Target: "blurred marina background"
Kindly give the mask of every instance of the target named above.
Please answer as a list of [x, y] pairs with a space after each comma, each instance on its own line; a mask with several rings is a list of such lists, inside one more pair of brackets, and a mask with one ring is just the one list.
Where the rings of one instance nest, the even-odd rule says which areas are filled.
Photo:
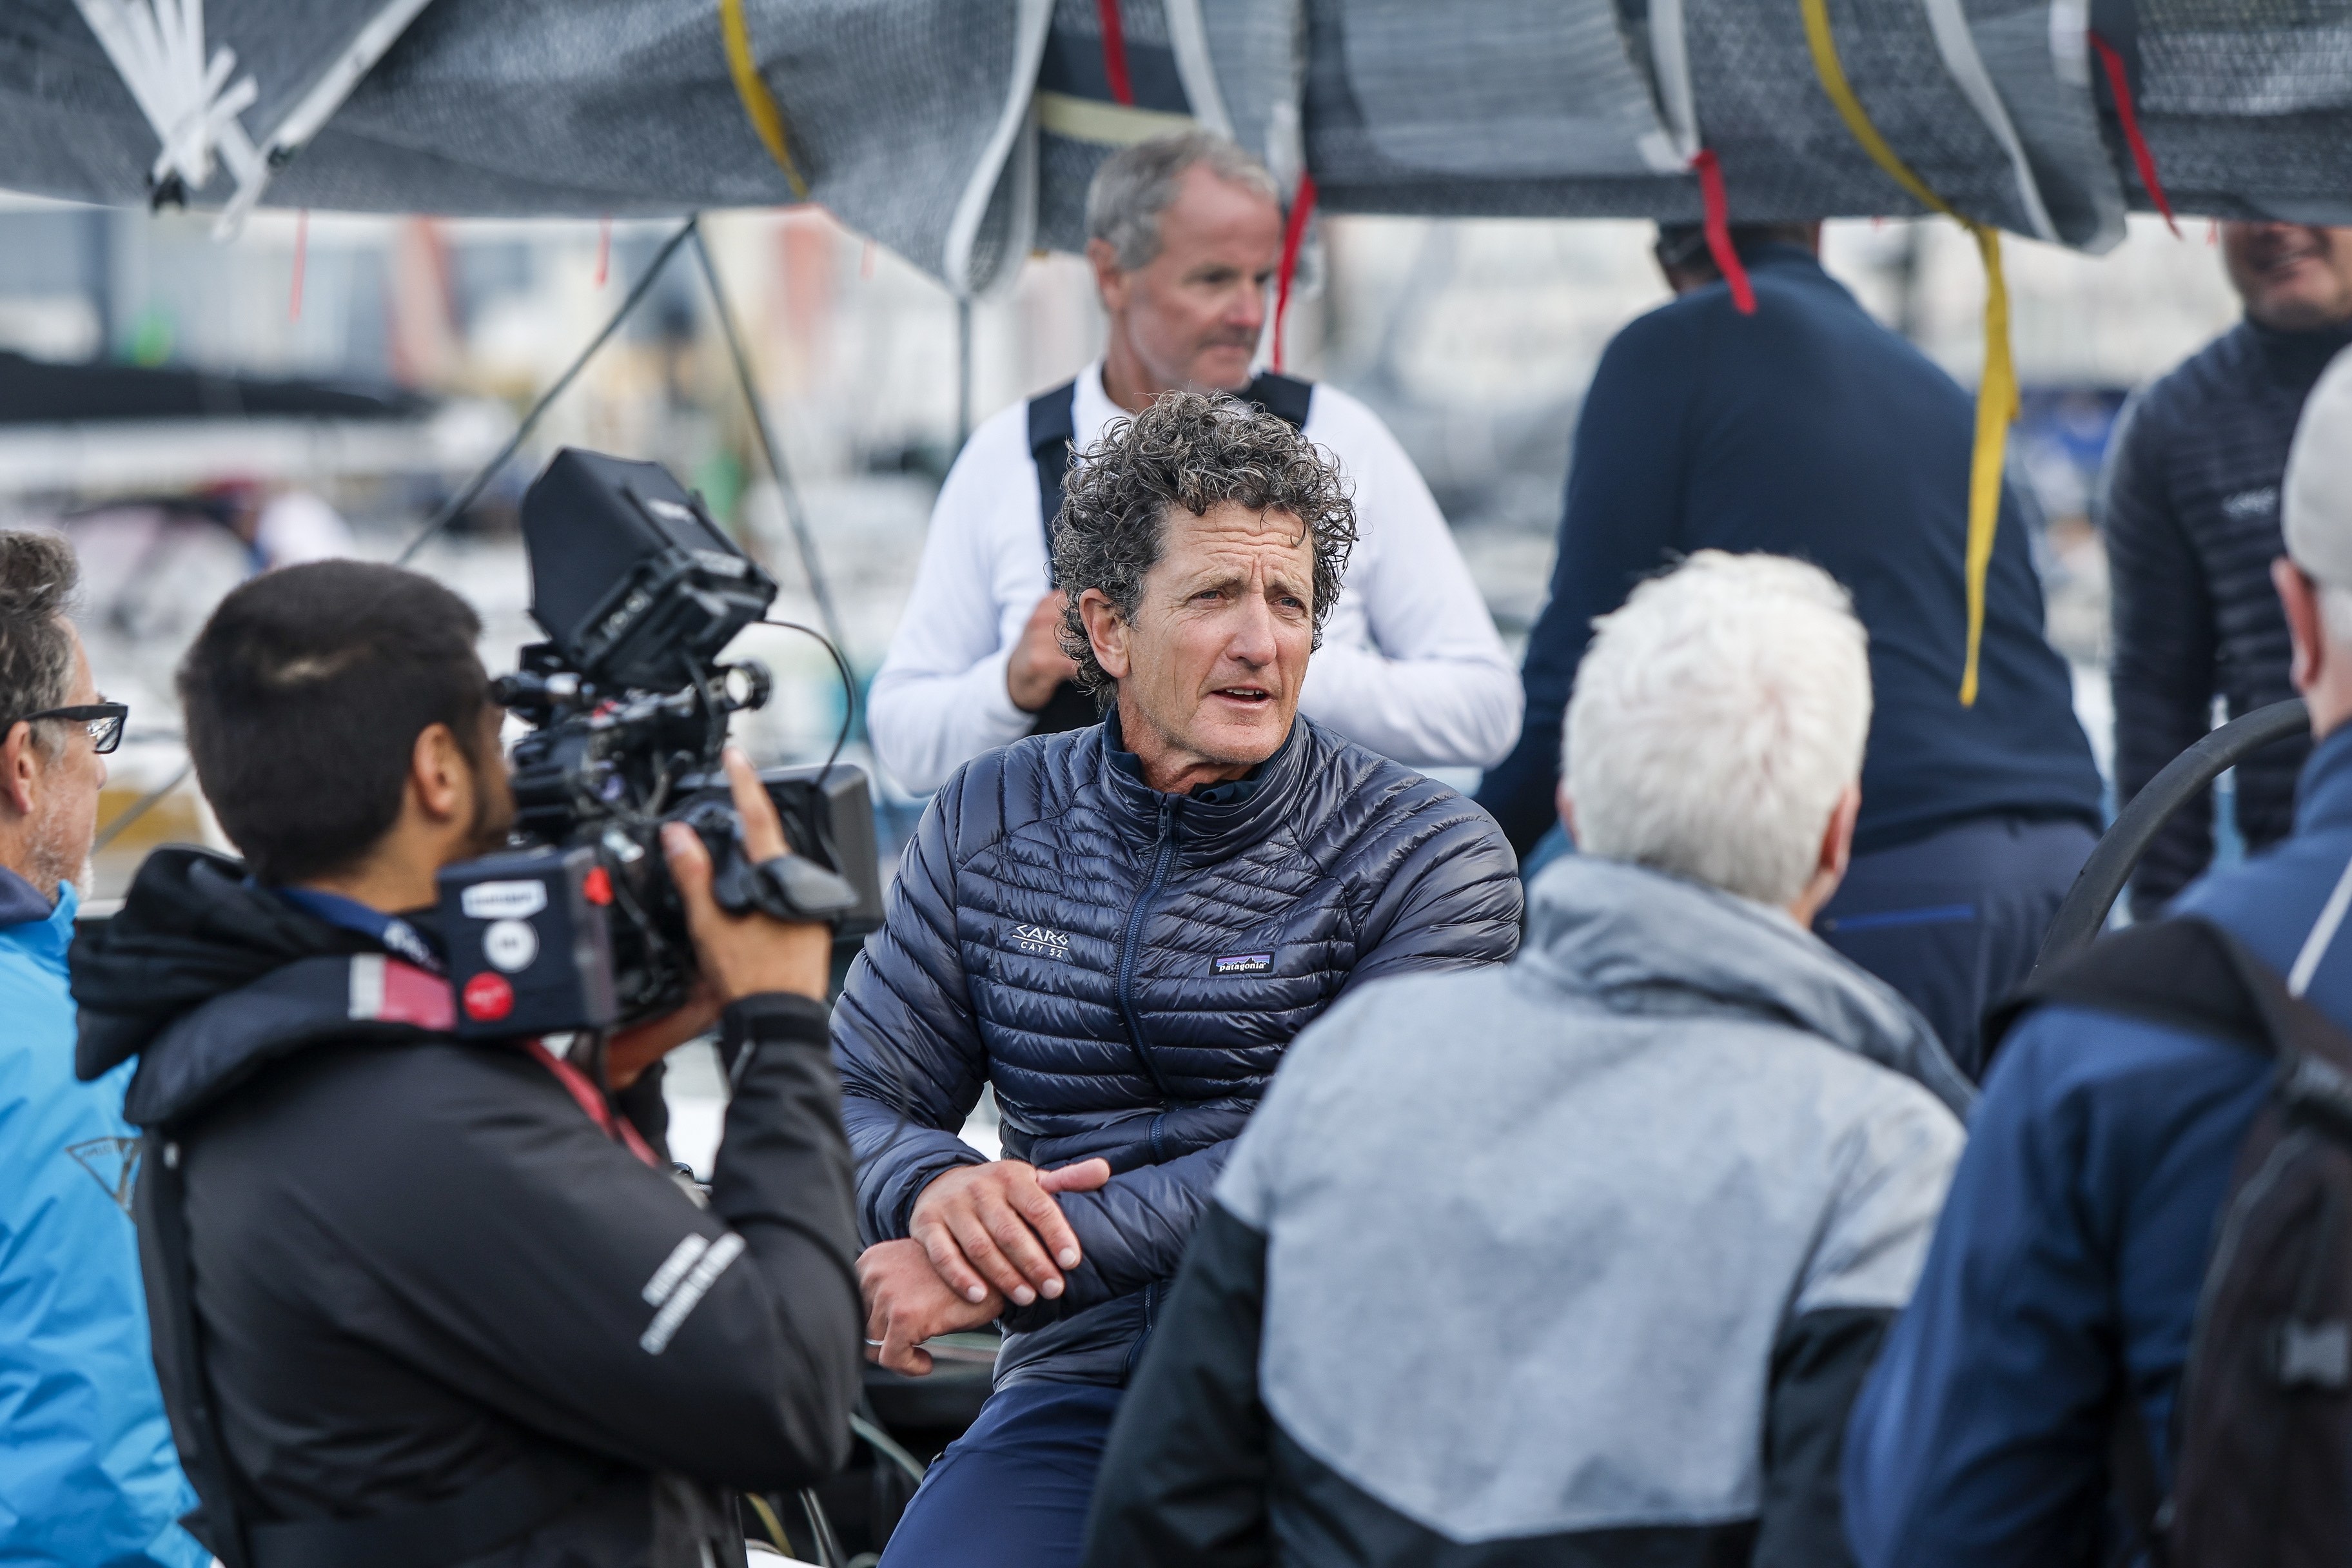
[[[391, 560], [494, 452], [645, 274], [675, 225], [256, 215], [234, 242], [215, 242], [205, 219], [0, 197], [0, 526], [61, 528], [77, 542], [85, 575], [82, 623], [101, 686], [133, 710], [100, 816], [112, 820], [184, 768], [172, 671], [210, 608], [273, 547]], [[1389, 421], [1426, 475], [1507, 638], [1517, 644], [1543, 599], [1576, 413], [1601, 352], [1621, 325], [1666, 299], [1643, 222], [1327, 217], [1289, 314], [1287, 365], [1362, 395]], [[703, 219], [861, 683], [880, 665], [909, 587], [936, 490], [970, 423], [1067, 377], [1099, 353], [1102, 325], [1086, 264], [1070, 255], [1034, 255], [1008, 288], [963, 310], [938, 283], [814, 209]], [[2099, 463], [2122, 399], [2236, 319], [2219, 250], [2200, 223], [2180, 237], [2138, 218], [2124, 246], [2097, 259], [2012, 238], [2007, 244], [2023, 406], [2011, 462], [2031, 495], [2053, 639], [2076, 667], [2078, 703], [2104, 766], [2109, 751], [2105, 562], [2091, 514]], [[522, 490], [557, 446], [579, 445], [667, 464], [785, 584], [776, 615], [816, 626], [820, 613], [698, 270], [681, 254], [495, 481], [415, 562], [464, 593], [483, 614], [485, 664], [506, 670], [535, 633], [514, 510]], [[1832, 223], [1824, 258], [1873, 311], [1969, 385], [1980, 353], [1981, 277], [1970, 242], [1949, 223]], [[835, 669], [814, 639], [754, 627], [735, 649], [772, 666], [777, 695], [738, 730], [761, 761], [814, 761], [828, 751], [845, 712]], [[154, 843], [218, 837], [186, 782], [100, 851], [93, 895], [116, 897]], [[689, 1054], [673, 1071], [680, 1152], [705, 1164], [722, 1106], [715, 1068]], [[886, 777], [876, 781], [888, 858], [921, 807]], [[874, 766], [855, 730], [845, 754]], [[992, 1135], [985, 1104], [971, 1132]]]

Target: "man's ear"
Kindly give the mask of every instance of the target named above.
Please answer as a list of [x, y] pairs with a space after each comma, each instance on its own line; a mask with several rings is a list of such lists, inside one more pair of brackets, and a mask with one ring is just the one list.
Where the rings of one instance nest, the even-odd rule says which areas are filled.
[[1572, 844], [1578, 839], [1574, 803], [1564, 778], [1556, 790], [1556, 805], [1559, 816]]
[[2326, 642], [2318, 586], [2285, 555], [2273, 559], [2270, 572], [2289, 626], [2292, 646], [2291, 679], [2297, 691], [2307, 692], [2318, 683], [2325, 665]]
[[474, 787], [473, 767], [448, 725], [437, 721], [420, 731], [413, 746], [409, 784], [422, 812], [428, 820], [438, 823], [471, 816]]
[[1098, 237], [1089, 239], [1086, 248], [1086, 257], [1093, 271], [1099, 297], [1107, 311], [1115, 314], [1127, 307], [1129, 284], [1127, 273], [1118, 265], [1116, 252], [1108, 241]]
[[1827, 876], [1832, 890], [1842, 880], [1851, 862], [1852, 847], [1863, 796], [1858, 781], [1846, 785], [1833, 807], [1817, 855], [1816, 876]]
[[11, 725], [0, 745], [0, 798], [20, 816], [28, 816], [35, 811], [44, 760], [39, 754], [36, 738], [30, 722], [21, 720]]
[[1124, 679], [1129, 672], [1128, 640], [1129, 628], [1113, 603], [1098, 589], [1087, 588], [1079, 595], [1078, 609], [1096, 658], [1107, 676], [1115, 680]]

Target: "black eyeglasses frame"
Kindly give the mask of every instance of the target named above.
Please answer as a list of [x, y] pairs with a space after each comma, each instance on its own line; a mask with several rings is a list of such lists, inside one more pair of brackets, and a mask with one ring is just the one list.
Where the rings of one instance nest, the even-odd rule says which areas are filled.
[[119, 747], [126, 727], [129, 706], [121, 702], [101, 702], [57, 708], [25, 715], [11, 722], [33, 722], [47, 720], [78, 721], [85, 723], [97, 755], [110, 754]]

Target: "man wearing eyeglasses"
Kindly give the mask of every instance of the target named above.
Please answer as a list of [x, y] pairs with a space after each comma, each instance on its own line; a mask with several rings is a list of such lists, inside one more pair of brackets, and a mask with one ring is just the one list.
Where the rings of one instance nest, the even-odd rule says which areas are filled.
[[102, 758], [119, 744], [127, 708], [100, 700], [81, 642], [65, 613], [78, 575], [71, 548], [56, 535], [0, 531], [0, 1562], [198, 1568], [210, 1557], [175, 1521], [195, 1501], [176, 1460], [153, 1370], [130, 1205], [136, 1143], [121, 1113], [129, 1066], [87, 1085], [74, 1077], [76, 1024], [66, 964], [108, 766]]

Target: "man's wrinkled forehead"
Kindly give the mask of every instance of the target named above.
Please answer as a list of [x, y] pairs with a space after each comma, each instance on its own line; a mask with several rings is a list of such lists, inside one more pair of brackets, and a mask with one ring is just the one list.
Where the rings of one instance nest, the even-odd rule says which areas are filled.
[[1194, 514], [1182, 506], [1171, 506], [1163, 522], [1161, 561], [1187, 571], [1252, 570], [1261, 566], [1271, 573], [1296, 574], [1302, 584], [1313, 574], [1313, 542], [1305, 525], [1295, 514], [1281, 509], [1255, 510], [1234, 501], [1213, 504], [1204, 514]]

